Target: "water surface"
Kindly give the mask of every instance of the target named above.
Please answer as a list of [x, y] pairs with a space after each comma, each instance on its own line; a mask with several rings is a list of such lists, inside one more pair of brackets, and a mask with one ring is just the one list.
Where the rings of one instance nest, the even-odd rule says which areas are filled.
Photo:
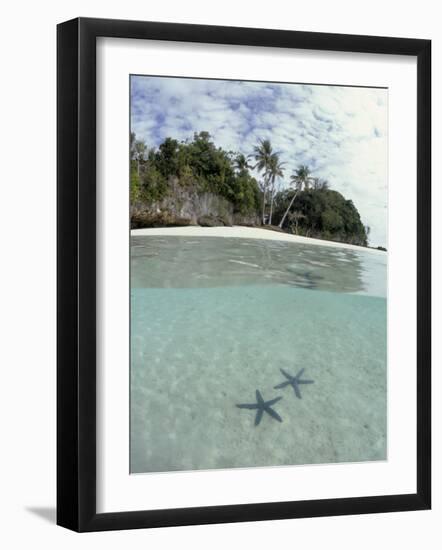
[[[134, 236], [131, 240], [131, 467], [132, 473], [182, 470], [384, 460], [386, 454], [386, 254], [268, 240], [218, 237]], [[274, 406], [284, 422], [280, 423], [265, 414], [258, 426], [254, 426], [255, 411], [238, 409], [235, 404], [254, 401], [257, 388], [267, 400], [280, 395], [284, 398]], [[304, 367], [304, 378], [314, 379], [314, 384], [301, 386], [302, 399], [296, 398], [291, 386], [276, 391], [273, 387], [284, 380], [280, 368], [294, 375]]]

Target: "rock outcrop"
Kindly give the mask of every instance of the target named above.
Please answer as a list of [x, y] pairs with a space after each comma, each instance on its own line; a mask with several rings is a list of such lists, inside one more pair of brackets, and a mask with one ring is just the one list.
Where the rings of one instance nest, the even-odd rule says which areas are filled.
[[219, 226], [246, 225], [250, 226], [259, 225], [259, 217], [255, 214], [245, 214], [235, 211], [233, 204], [221, 196], [206, 192], [198, 192], [192, 186], [184, 187], [180, 186], [177, 181], [171, 181], [172, 192], [160, 201], [153, 201], [149, 203], [140, 200], [132, 202], [130, 210], [131, 220], [131, 228], [196, 225], [209, 226]]

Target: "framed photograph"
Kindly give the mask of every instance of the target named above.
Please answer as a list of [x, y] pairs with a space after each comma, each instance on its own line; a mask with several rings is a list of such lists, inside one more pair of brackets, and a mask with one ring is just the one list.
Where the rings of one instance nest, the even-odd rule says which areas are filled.
[[78, 531], [91, 531], [429, 509], [431, 505], [430, 390], [430, 230], [431, 44], [429, 40], [81, 18], [58, 25], [58, 241], [57, 524]]

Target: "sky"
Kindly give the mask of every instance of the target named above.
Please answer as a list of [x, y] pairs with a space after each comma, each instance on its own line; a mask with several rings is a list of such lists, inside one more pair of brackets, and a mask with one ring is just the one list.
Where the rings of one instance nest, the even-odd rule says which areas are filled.
[[387, 246], [387, 230], [388, 90], [383, 89], [314, 85], [140, 76], [131, 76], [131, 130], [150, 147], [157, 147], [167, 136], [181, 141], [193, 137], [194, 132], [209, 131], [216, 146], [250, 155], [260, 139], [270, 139], [274, 150], [279, 152], [281, 160], [286, 163], [284, 177], [280, 182], [281, 190], [289, 185], [291, 175], [300, 164], [309, 165], [313, 176], [327, 179], [331, 187], [353, 201], [361, 216], [362, 222], [370, 227], [369, 241], [371, 246]]

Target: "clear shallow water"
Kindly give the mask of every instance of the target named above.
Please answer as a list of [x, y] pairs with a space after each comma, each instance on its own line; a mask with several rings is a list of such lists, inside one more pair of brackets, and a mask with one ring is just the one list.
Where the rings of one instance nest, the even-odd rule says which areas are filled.
[[156, 237], [136, 236], [131, 238], [131, 287], [191, 288], [250, 285], [287, 285], [310, 289], [358, 293], [386, 297], [386, 253], [360, 251], [325, 246], [298, 244], [281, 241], [237, 238], [211, 237], [201, 237], [197, 238], [169, 236]]
[[[386, 459], [386, 255], [272, 241], [211, 237], [132, 237], [131, 289], [131, 472], [142, 472], [378, 460]], [[255, 411], [238, 409], [235, 404], [254, 402], [257, 388], [266, 400], [279, 396], [284, 398], [275, 405], [282, 424], [265, 413], [259, 426], [254, 427]], [[273, 387], [284, 380], [280, 368], [294, 375], [304, 367], [304, 378], [313, 379], [315, 384], [300, 386], [302, 399], [297, 399], [291, 386], [276, 391]]]

